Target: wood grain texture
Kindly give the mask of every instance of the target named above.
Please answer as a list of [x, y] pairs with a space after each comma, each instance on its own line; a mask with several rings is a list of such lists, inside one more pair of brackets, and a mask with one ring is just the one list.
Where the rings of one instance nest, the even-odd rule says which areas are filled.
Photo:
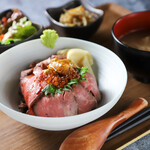
[[[54, 132], [41, 130], [30, 127], [16, 121], [10, 118], [0, 111], [0, 150], [58, 150], [59, 147], [62, 142], [73, 130]], [[110, 3], [99, 7], [105, 11], [105, 16], [102, 24], [98, 31], [91, 39], [91, 41], [95, 42], [104, 46], [110, 49], [112, 49], [112, 44], [111, 29], [113, 24], [116, 20], [117, 19], [122, 16], [130, 13], [130, 11], [125, 9], [124, 8], [120, 6], [115, 4]], [[150, 84], [147, 84], [141, 83], [137, 81], [133, 78], [132, 77], [130, 73], [128, 73], [128, 80], [126, 88], [122, 96], [119, 101], [107, 114], [100, 118], [101, 119], [115, 115], [120, 112], [124, 109], [134, 100], [138, 97], [143, 97], [149, 101], [149, 106], [150, 104]], [[145, 122], [124, 133], [113, 139], [107, 142], [103, 145], [102, 150], [113, 150], [117, 148], [126, 143], [132, 139], [136, 137], [150, 128], [150, 124], [149, 120]]]

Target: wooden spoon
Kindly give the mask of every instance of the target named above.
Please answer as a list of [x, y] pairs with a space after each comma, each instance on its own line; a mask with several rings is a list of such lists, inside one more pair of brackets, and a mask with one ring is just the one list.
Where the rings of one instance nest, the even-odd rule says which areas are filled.
[[143, 98], [139, 98], [135, 100], [127, 109], [115, 116], [98, 121], [94, 123], [89, 124], [76, 130], [69, 135], [63, 142], [61, 145], [59, 150], [100, 150], [100, 149], [104, 143], [111, 131], [116, 127], [122, 123], [135, 114], [143, 109], [147, 106], [148, 106], [148, 102]]

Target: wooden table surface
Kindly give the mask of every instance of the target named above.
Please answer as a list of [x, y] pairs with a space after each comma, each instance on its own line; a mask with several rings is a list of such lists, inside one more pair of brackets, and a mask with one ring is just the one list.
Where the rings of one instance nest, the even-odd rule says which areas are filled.
[[[58, 150], [59, 147], [62, 142], [73, 130], [55, 132], [53, 131], [46, 131], [33, 128], [25, 125], [14, 120], [10, 118], [2, 112], [0, 110], [0, 150]], [[112, 50], [113, 49], [112, 44], [111, 29], [113, 24], [116, 20], [117, 19], [122, 16], [130, 13], [130, 11], [125, 9], [118, 5], [110, 3], [99, 7], [105, 11], [105, 16], [102, 24], [97, 33], [92, 37], [91, 41], [102, 45]], [[143, 97], [149, 101], [149, 106], [150, 104], [150, 84], [146, 84], [139, 82], [134, 79], [130, 73], [128, 73], [128, 80], [126, 88], [122, 96], [117, 104], [106, 114], [102, 117], [99, 119], [102, 119], [116, 114], [121, 111], [126, 107], [135, 99], [138, 97]], [[136, 137], [147, 130], [150, 129], [150, 121], [148, 120], [141, 124], [120, 135], [113, 139], [107, 142], [103, 145], [102, 150], [113, 150], [119, 147], [127, 142], [132, 139]]]

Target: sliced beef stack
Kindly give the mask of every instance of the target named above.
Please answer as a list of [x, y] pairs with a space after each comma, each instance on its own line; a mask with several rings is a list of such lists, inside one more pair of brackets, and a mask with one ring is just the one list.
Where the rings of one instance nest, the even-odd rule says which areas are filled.
[[[51, 60], [50, 58], [49, 58], [35, 65], [31, 65], [31, 68], [27, 70], [23, 70], [21, 73], [20, 81], [20, 85], [21, 91], [28, 109], [26, 113], [33, 115], [48, 117], [59, 117], [70, 116], [84, 113], [96, 108], [96, 107], [98, 103], [101, 99], [101, 95], [97, 85], [96, 80], [94, 76], [88, 73], [86, 73], [85, 79], [86, 77], [87, 81], [81, 81], [71, 89], [68, 91], [63, 91], [62, 93], [58, 93], [53, 96], [50, 94], [46, 96], [44, 94], [41, 90], [49, 84], [45, 80], [41, 80], [43, 72], [43, 70], [47, 67]], [[52, 56], [55, 57], [60, 58], [57, 56]], [[63, 59], [62, 56], [61, 59]]]

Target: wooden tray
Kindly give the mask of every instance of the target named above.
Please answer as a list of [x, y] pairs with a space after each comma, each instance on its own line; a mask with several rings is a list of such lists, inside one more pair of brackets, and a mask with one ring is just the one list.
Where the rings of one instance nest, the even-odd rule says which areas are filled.
[[[53, 131], [45, 131], [33, 128], [25, 125], [14, 120], [10, 118], [0, 111], [0, 150], [58, 150], [58, 149], [60, 145], [67, 135], [69, 135], [73, 130], [55, 132]], [[112, 49], [112, 44], [111, 29], [113, 24], [116, 20], [117, 19], [122, 16], [130, 13], [130, 11], [125, 9], [122, 7], [118, 5], [111, 3], [98, 7], [105, 11], [105, 16], [102, 24], [98, 31], [91, 39], [91, 41], [95, 42], [104, 46], [110, 49]], [[149, 102], [150, 104], [150, 85], [141, 83], [132, 78], [132, 77], [129, 73], [127, 86], [124, 93], [119, 101], [115, 106], [114, 108], [110, 110], [107, 114], [100, 118], [101, 119], [114, 115], [122, 110], [137, 97], [142, 97], [146, 98]], [[117, 148], [126, 143], [130, 140], [136, 137], [144, 132], [149, 129], [150, 125], [150, 121], [147, 121], [143, 123], [111, 140], [104, 144], [104, 145], [101, 150], [112, 150]]]

